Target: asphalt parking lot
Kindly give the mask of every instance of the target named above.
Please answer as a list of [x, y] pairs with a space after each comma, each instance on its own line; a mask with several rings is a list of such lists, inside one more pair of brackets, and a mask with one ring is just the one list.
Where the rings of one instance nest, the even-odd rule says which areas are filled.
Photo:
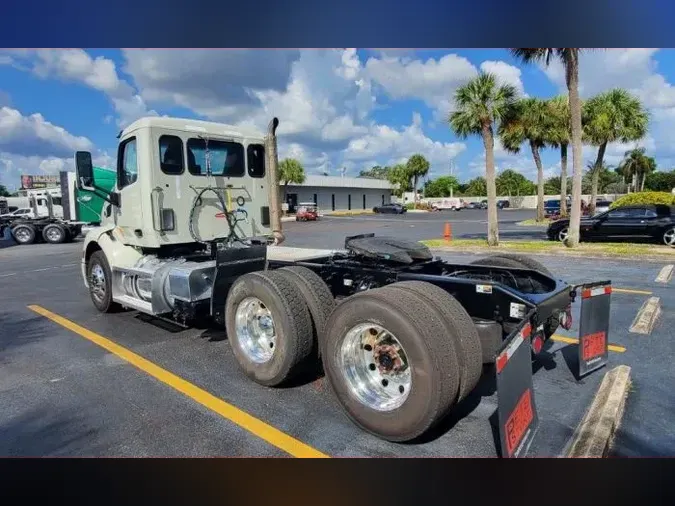
[[[250, 382], [240, 373], [223, 332], [213, 328], [178, 330], [148, 320], [132, 311], [109, 315], [97, 314], [80, 279], [79, 264], [81, 243], [0, 248], [0, 406], [0, 455], [147, 456], [281, 456], [296, 454], [339, 456], [496, 456], [497, 446], [490, 419], [497, 407], [492, 376], [487, 373], [478, 388], [428, 440], [415, 444], [390, 444], [362, 432], [345, 417], [321, 378], [284, 389], [269, 389]], [[653, 282], [664, 263], [538, 257], [547, 267], [571, 283], [610, 279], [614, 286], [609, 338], [616, 351], [610, 352], [610, 365], [631, 365], [633, 385], [613, 451], [613, 455], [646, 456], [675, 455], [675, 429], [671, 421], [675, 395], [672, 391], [672, 363], [675, 356], [674, 304], [672, 285]], [[535, 367], [534, 387], [541, 424], [528, 456], [560, 456], [596, 391], [604, 370], [577, 381], [574, 375], [575, 345], [568, 342], [578, 326], [561, 334]], [[419, 240], [440, 236], [447, 214], [411, 215], [400, 217], [327, 218], [317, 223], [284, 224], [290, 246], [342, 248], [345, 235], [371, 232]], [[650, 335], [631, 334], [628, 330], [641, 305], [650, 296], [660, 296], [663, 315]], [[450, 214], [456, 236], [485, 233], [484, 210]], [[502, 234], [510, 228], [508, 221], [521, 221], [520, 211], [500, 211]], [[470, 260], [472, 255], [445, 256], [455, 261]], [[55, 323], [44, 314], [65, 318]]]

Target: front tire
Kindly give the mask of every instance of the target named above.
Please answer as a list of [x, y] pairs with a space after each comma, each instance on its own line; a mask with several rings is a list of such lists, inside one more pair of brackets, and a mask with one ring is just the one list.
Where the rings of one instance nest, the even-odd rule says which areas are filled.
[[246, 375], [257, 383], [268, 386], [277, 386], [292, 378], [301, 370], [312, 350], [313, 334], [311, 315], [300, 289], [279, 272], [266, 271], [249, 273], [239, 277], [232, 286], [227, 297], [225, 311], [226, 332], [235, 358]]
[[662, 238], [665, 245], [670, 247], [675, 248], [675, 227], [671, 227], [665, 231]]
[[396, 289], [389, 286], [366, 291], [350, 297], [338, 305], [329, 319], [321, 346], [325, 372], [337, 398], [351, 420], [361, 428], [383, 439], [395, 442], [411, 441], [422, 435], [442, 420], [458, 399], [460, 371], [454, 345], [444, 332], [444, 322], [422, 297], [415, 293]]
[[564, 243], [569, 235], [569, 228], [567, 227], [563, 227], [555, 233], [555, 237], [557, 241]]
[[87, 266], [87, 277], [91, 299], [93, 304], [97, 310], [103, 313], [110, 313], [119, 311], [122, 307], [113, 301], [112, 296], [112, 273], [106, 257], [103, 251], [96, 251], [91, 256]]

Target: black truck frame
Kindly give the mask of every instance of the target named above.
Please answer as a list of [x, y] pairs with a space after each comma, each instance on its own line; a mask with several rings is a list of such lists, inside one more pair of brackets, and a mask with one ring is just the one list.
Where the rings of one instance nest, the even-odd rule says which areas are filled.
[[[559, 327], [569, 329], [572, 324], [572, 306], [581, 288], [585, 294], [590, 288], [608, 286], [608, 281], [573, 286], [554, 276], [539, 262], [520, 255], [496, 254], [462, 265], [438, 259], [421, 243], [367, 234], [345, 238], [345, 250], [301, 258], [268, 258], [268, 245], [261, 243], [242, 248], [214, 248], [216, 269], [209, 301], [200, 309], [225, 327], [235, 357], [246, 374], [255, 381], [266, 386], [279, 386], [298, 370], [301, 355], [323, 364], [323, 369], [346, 414], [360, 427], [388, 441], [412, 441], [423, 435], [474, 389], [487, 368], [496, 374], [502, 437], [502, 451], [511, 456], [524, 453], [536, 430], [537, 418], [533, 396], [532, 379], [532, 361]], [[390, 411], [380, 406], [359, 404], [344, 380], [354, 368], [353, 358], [345, 358], [347, 328], [361, 322], [375, 340], [376, 329], [396, 327], [408, 344], [360, 344], [371, 371], [378, 372], [384, 387], [406, 367], [410, 376], [416, 375], [417, 387], [390, 382], [412, 399]], [[241, 323], [237, 318], [238, 306], [251, 297], [265, 298], [265, 305], [280, 321], [281, 335], [294, 344], [280, 355], [297, 353], [295, 358], [281, 357], [276, 367], [250, 360], [242, 351]], [[173, 318], [186, 320], [200, 312], [199, 308], [177, 300]], [[608, 329], [609, 312], [597, 326]], [[305, 316], [311, 315], [313, 329], [307, 332]], [[307, 352], [311, 340], [316, 341], [313, 352]], [[368, 378], [356, 380], [357, 389]], [[407, 365], [411, 356], [419, 364]], [[513, 427], [520, 427], [515, 437]]]

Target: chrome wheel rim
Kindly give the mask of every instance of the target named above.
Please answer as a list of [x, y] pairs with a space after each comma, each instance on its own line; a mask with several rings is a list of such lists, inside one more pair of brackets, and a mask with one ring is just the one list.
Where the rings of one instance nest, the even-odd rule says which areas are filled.
[[238, 304], [235, 314], [236, 330], [239, 346], [250, 361], [260, 364], [270, 361], [274, 355], [276, 347], [276, 334], [274, 322], [271, 312], [262, 301], [255, 297], [247, 297]]
[[664, 233], [664, 243], [669, 246], [671, 247], [675, 247], [675, 228], [672, 228]]
[[90, 275], [90, 287], [91, 293], [94, 298], [97, 302], [101, 303], [105, 300], [106, 292], [106, 283], [105, 272], [100, 264], [96, 263], [92, 267]]
[[29, 229], [28, 229], [24, 227], [19, 227], [21, 228], [15, 229], [14, 233], [15, 239], [19, 242], [26, 242], [31, 239], [30, 238], [30, 234], [31, 236]]
[[55, 242], [61, 239], [62, 235], [61, 231], [57, 228], [55, 227], [51, 227], [47, 229], [46, 234], [49, 240]]
[[364, 323], [355, 326], [348, 331], [339, 350], [341, 370], [350, 392], [359, 402], [372, 409], [382, 412], [392, 411], [400, 407], [406, 400], [412, 386], [412, 372], [406, 353], [397, 338], [385, 328], [371, 323]]
[[564, 242], [567, 238], [569, 234], [568, 228], [563, 228], [558, 234], [559, 241]]

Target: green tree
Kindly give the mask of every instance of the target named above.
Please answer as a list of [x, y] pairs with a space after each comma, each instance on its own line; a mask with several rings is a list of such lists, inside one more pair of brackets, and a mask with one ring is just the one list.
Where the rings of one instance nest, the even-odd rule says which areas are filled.
[[288, 158], [281, 161], [278, 168], [278, 180], [283, 186], [283, 202], [286, 202], [287, 185], [290, 183], [301, 184], [305, 182], [305, 173], [304, 168], [298, 160], [292, 158]]
[[494, 158], [494, 134], [504, 118], [508, 116], [516, 101], [517, 93], [514, 86], [505, 84], [499, 85], [496, 76], [491, 73], [481, 73], [479, 76], [457, 89], [454, 99], [456, 106], [456, 111], [452, 113], [449, 118], [450, 127], [458, 137], [464, 139], [471, 135], [481, 135], [484, 145], [486, 161], [486, 177], [488, 204], [488, 229], [487, 240], [489, 245], [496, 246], [499, 242], [498, 223], [496, 201], [496, 190]]
[[572, 157], [573, 163], [572, 208], [571, 212], [568, 237], [564, 244], [570, 247], [576, 247], [579, 243], [579, 235], [581, 212], [581, 192], [583, 169], [581, 103], [578, 87], [579, 63], [579, 55], [583, 48], [511, 48], [512, 55], [526, 63], [543, 62], [547, 67], [554, 56], [560, 60], [564, 68], [570, 109]]
[[500, 126], [499, 133], [502, 144], [507, 150], [513, 153], [519, 153], [521, 144], [528, 142], [537, 170], [537, 207], [536, 218], [538, 222], [544, 220], [544, 184], [543, 167], [540, 154], [540, 150], [544, 148], [549, 137], [550, 111], [547, 102], [537, 98], [527, 98], [519, 101]]
[[[560, 194], [562, 200], [563, 196], [561, 176], [554, 176], [549, 178], [545, 182], [545, 193], [548, 195], [556, 195]], [[571, 186], [571, 177], [567, 177], [566, 186]], [[566, 199], [566, 196], [563, 198]]]
[[420, 154], [415, 154], [406, 162], [406, 167], [409, 175], [412, 181], [414, 200], [414, 206], [416, 209], [417, 203], [417, 191], [419, 179], [425, 176], [429, 172], [430, 165], [426, 158]]
[[476, 177], [468, 182], [466, 186], [465, 195], [473, 197], [480, 197], [487, 196], [487, 183], [485, 177]]
[[599, 167], [593, 163], [589, 163], [587, 166], [587, 170], [582, 180], [582, 189], [583, 193], [589, 193], [593, 196], [592, 191], [594, 184], [596, 189], [596, 197], [598, 192], [605, 193], [610, 186], [620, 182], [620, 176], [614, 171], [613, 171], [605, 164]]
[[437, 178], [426, 182], [424, 186], [424, 194], [426, 198], [432, 198], [449, 197], [459, 186], [458, 180], [453, 176], [441, 176]]
[[406, 165], [398, 164], [390, 168], [391, 169], [388, 174], [388, 180], [391, 184], [398, 185], [397, 189], [394, 190], [394, 194], [400, 198], [404, 192], [412, 191], [412, 179], [410, 174]]
[[571, 136], [571, 122], [569, 106], [569, 101], [567, 96], [557, 96], [548, 101], [550, 123], [547, 133], [547, 144], [560, 150], [561, 168], [561, 174], [558, 179], [559, 187], [557, 191], [553, 193], [549, 193], [547, 189], [547, 183], [545, 183], [545, 192], [548, 194], [560, 194], [561, 198], [561, 206], [560, 210], [561, 216], [567, 216], [568, 212], [567, 205], [567, 193], [568, 183], [571, 183], [567, 175], [568, 149]]
[[675, 187], [675, 169], [668, 172], [656, 171], [651, 173], [646, 176], [644, 188], [645, 190], [665, 192], [671, 192]]
[[371, 169], [361, 170], [359, 176], [364, 177], [380, 179], [388, 179], [388, 176], [391, 171], [391, 168], [386, 166], [385, 167], [379, 166], [373, 166]]
[[584, 135], [587, 141], [598, 148], [595, 165], [599, 169], [593, 171], [593, 175], [589, 210], [592, 214], [595, 209], [595, 202], [598, 188], [598, 178], [600, 174], [607, 145], [612, 142], [620, 142], [624, 143], [640, 140], [646, 135], [649, 121], [649, 117], [640, 100], [625, 90], [617, 88], [591, 98], [583, 106], [583, 123]]
[[534, 184], [523, 175], [511, 169], [506, 169], [497, 176], [496, 181], [496, 185], [497, 193], [501, 196], [516, 196], [527, 195], [533, 192], [536, 188]]
[[646, 156], [646, 152], [645, 148], [637, 148], [625, 152], [624, 158], [617, 169], [617, 173], [625, 179], [623, 180], [631, 185], [634, 191], [644, 191], [647, 175], [656, 171], [657, 166], [654, 158]]
[[0, 185], [0, 197], [10, 197], [11, 195], [11, 194], [4, 185]]

